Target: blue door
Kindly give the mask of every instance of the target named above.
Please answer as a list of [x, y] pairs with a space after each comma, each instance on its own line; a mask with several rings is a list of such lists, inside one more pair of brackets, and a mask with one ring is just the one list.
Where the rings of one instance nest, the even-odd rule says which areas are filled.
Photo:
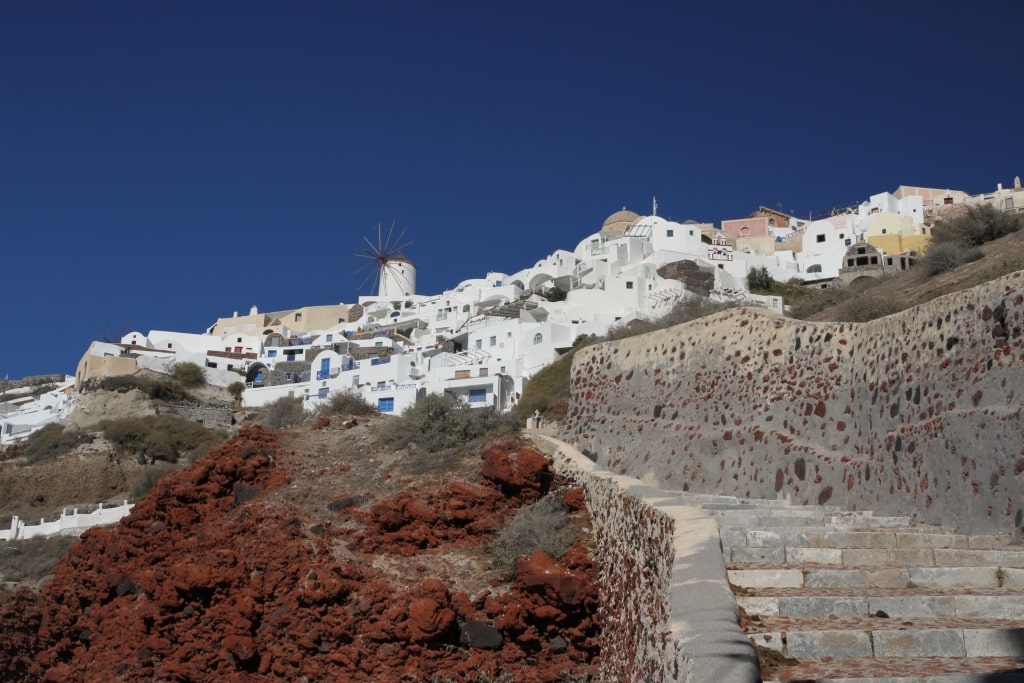
[[318, 374], [318, 379], [326, 379], [329, 377], [330, 363], [330, 358], [321, 359], [320, 370]]
[[382, 413], [388, 413], [394, 411], [394, 400], [393, 396], [388, 398], [378, 398], [378, 410]]

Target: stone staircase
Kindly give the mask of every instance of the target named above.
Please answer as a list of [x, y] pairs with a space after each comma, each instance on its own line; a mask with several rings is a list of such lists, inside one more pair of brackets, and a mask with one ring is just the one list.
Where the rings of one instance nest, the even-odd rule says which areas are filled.
[[995, 683], [1024, 682], [1024, 547], [1012, 544], [1010, 535], [964, 535], [952, 529], [914, 524], [908, 517], [877, 517], [868, 512], [850, 512], [831, 507], [791, 506], [784, 501], [735, 499], [731, 497], [682, 493], [683, 504], [698, 506], [717, 518], [729, 578], [735, 592], [744, 631], [759, 650], [764, 681], [822, 681], [849, 683]]

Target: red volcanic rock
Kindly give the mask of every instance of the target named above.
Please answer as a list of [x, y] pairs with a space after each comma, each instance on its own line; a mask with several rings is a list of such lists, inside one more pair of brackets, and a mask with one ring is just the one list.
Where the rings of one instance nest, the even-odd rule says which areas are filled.
[[502, 492], [511, 495], [520, 495], [534, 500], [547, 491], [552, 479], [551, 463], [548, 458], [532, 447], [524, 446], [513, 455], [502, 449], [492, 448], [485, 451], [481, 472], [483, 477], [497, 485]]
[[0, 592], [0, 669], [2, 680], [14, 683], [26, 683], [37, 680], [39, 669], [32, 658], [39, 645], [37, 632], [41, 619], [42, 601], [38, 594], [24, 588], [10, 592]]
[[585, 490], [581, 487], [575, 487], [565, 492], [562, 499], [563, 506], [571, 513], [582, 512], [586, 506]]
[[[521, 448], [507, 464], [521, 483], [519, 498], [494, 486], [455, 482], [442, 486], [424, 481], [364, 510], [356, 505], [337, 511], [344, 524], [314, 524], [283, 502], [289, 477], [278, 466], [278, 444], [274, 432], [252, 427], [188, 468], [163, 478], [118, 526], [90, 530], [72, 547], [38, 597], [33, 625], [31, 601], [18, 604], [16, 611], [0, 605], [0, 671], [11, 681], [66, 681], [303, 680], [391, 681], [413, 674], [419, 679], [473, 680], [480, 672], [506, 672], [518, 681], [554, 682], [566, 672], [584, 670], [597, 654], [596, 573], [581, 545], [558, 561], [538, 553], [521, 562], [514, 582], [469, 596], [464, 592], [454, 595], [442, 578], [400, 579], [377, 566], [404, 566], [406, 577], [437, 566], [426, 560], [403, 561], [396, 557], [487, 543], [502, 520], [547, 485], [548, 464], [541, 455]], [[8, 628], [14, 615], [27, 620], [28, 630]]]
[[553, 604], [578, 605], [586, 598], [589, 588], [585, 577], [580, 573], [571, 571], [539, 549], [527, 558], [522, 558], [516, 562], [516, 581], [528, 590], [542, 594]]

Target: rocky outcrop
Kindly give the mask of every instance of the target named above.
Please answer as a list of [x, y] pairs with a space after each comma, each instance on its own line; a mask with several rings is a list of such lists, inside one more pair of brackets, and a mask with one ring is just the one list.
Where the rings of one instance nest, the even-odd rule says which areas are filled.
[[[595, 570], [582, 544], [557, 561], [539, 552], [520, 561], [514, 576], [472, 595], [450, 583], [442, 566], [445, 553], [456, 547], [484, 547], [506, 516], [544, 493], [552, 482], [550, 461], [532, 448], [492, 449], [483, 456], [490, 474], [478, 482], [453, 482], [431, 487], [425, 481], [383, 500], [360, 499], [325, 510], [335, 521], [314, 523], [283, 503], [290, 481], [275, 433], [254, 426], [186, 469], [164, 477], [117, 527], [90, 530], [69, 552], [39, 595], [26, 594], [13, 604], [0, 598], [0, 619], [5, 625], [16, 609], [37, 619], [0, 634], [0, 670], [15, 672], [23, 681], [112, 680], [401, 680], [409, 675], [425, 681], [443, 675], [454, 680], [471, 680], [482, 672], [507, 672], [518, 681], [556, 681], [567, 672], [585, 670], [598, 654]], [[394, 565], [409, 565], [409, 572], [386, 571]]]
[[572, 409], [561, 436], [612, 469], [660, 487], [750, 497], [788, 497], [798, 503], [827, 503], [894, 514], [913, 514], [923, 521], [958, 526], [974, 532], [1024, 530], [1024, 459], [1020, 436], [1024, 429], [1024, 275], [1020, 272], [870, 323], [811, 323], [779, 317], [758, 309], [736, 309], [651, 334], [583, 349], [575, 356], [572, 379]]

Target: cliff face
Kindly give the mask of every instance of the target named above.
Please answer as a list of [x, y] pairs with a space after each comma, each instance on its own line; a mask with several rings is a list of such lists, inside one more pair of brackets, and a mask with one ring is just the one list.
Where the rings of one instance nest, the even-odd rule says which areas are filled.
[[759, 497], [789, 497], [798, 502], [835, 504], [893, 514], [912, 514], [922, 521], [958, 526], [972, 532], [1024, 530], [1024, 271], [973, 289], [944, 297], [905, 312], [865, 324], [802, 322], [754, 309], [736, 309], [660, 332], [583, 349], [575, 357], [572, 378], [572, 406], [561, 436], [613, 470], [663, 488]]

